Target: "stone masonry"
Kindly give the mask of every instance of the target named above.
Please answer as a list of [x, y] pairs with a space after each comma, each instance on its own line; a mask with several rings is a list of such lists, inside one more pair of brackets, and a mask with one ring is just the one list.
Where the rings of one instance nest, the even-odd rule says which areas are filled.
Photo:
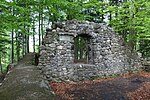
[[[106, 76], [114, 74], [121, 74], [129, 72], [127, 71], [139, 70], [141, 66], [139, 57], [134, 53], [131, 53], [131, 50], [126, 46], [125, 45], [121, 36], [117, 35], [111, 28], [106, 25], [102, 23], [84, 22], [82, 22], [74, 20], [69, 20], [71, 21], [61, 22], [57, 22], [53, 24], [51, 29], [47, 29], [46, 32], [42, 45], [40, 48], [40, 53], [39, 64], [38, 66], [42, 71], [46, 79], [56, 81], [76, 81], [93, 79], [94, 77], [101, 76], [105, 75]], [[87, 53], [82, 55], [87, 57], [83, 57], [81, 58], [85, 58], [83, 62], [76, 62], [75, 59], [75, 48], [76, 50], [75, 42], [75, 38], [79, 36], [83, 37], [87, 37], [87, 51], [82, 53]], [[79, 52], [80, 56], [82, 51], [77, 51], [77, 54]]]

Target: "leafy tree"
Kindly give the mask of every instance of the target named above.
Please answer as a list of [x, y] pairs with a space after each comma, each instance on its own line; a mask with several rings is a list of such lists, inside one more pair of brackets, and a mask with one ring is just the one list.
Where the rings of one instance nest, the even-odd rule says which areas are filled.
[[38, 34], [38, 48], [41, 44], [41, 42], [44, 37], [44, 33], [45, 29], [50, 23], [54, 23], [56, 21], [73, 20], [71, 19], [84, 20], [92, 21], [98, 23], [103, 22], [114, 28], [115, 31], [124, 38], [124, 41], [129, 44], [132, 50], [137, 50], [142, 52], [143, 56], [149, 56], [150, 32], [150, 1], [148, 0], [9, 0], [11, 1], [5, 0], [0, 0], [0, 19], [1, 17], [0, 24], [0, 66], [6, 66], [9, 62], [12, 63], [21, 59], [25, 54], [29, 52], [29, 38], [32, 37], [33, 39], [33, 51], [36, 52], [37, 45], [36, 40]]

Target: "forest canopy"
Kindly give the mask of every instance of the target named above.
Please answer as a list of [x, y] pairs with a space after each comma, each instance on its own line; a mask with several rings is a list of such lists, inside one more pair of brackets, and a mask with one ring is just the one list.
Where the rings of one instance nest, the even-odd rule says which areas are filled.
[[32, 52], [39, 52], [39, 47], [44, 36], [46, 28], [56, 21], [61, 21], [70, 20], [74, 19], [84, 21], [90, 21], [98, 23], [104, 23], [108, 25], [113, 28], [115, 32], [122, 36], [124, 40], [129, 46], [133, 51], [137, 51], [142, 53], [142, 57], [147, 58], [145, 57], [150, 57], [150, 0], [1, 0], [0, 3], [0, 67], [2, 71], [6, 70], [7, 66], [12, 63], [19, 61], [24, 55], [32, 50]]

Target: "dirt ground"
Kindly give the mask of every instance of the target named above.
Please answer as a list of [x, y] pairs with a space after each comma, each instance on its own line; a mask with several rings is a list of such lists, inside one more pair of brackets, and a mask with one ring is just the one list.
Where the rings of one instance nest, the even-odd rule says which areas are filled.
[[63, 82], [59, 83], [55, 82], [51, 82], [50, 85], [56, 95], [56, 100], [150, 100], [150, 73], [146, 72], [141, 72], [139, 73], [133, 74], [129, 74], [122, 76], [114, 78], [101, 79], [97, 79], [92, 81], [89, 81], [73, 82], [67, 83]]

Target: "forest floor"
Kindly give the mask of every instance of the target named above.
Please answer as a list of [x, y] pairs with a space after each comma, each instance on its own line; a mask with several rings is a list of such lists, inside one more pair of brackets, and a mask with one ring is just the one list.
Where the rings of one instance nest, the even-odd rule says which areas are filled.
[[42, 77], [41, 78], [40, 72], [37, 68], [37, 66], [35, 66], [31, 63], [33, 63], [34, 55], [33, 53], [30, 53], [26, 55], [22, 60], [18, 62], [18, 64], [9, 71], [9, 74], [7, 74], [4, 80], [0, 86], [0, 100], [53, 100], [54, 97], [50, 91], [48, 84], [46, 84]]
[[115, 77], [117, 78], [112, 78], [98, 79], [91, 81], [72, 82], [69, 83], [63, 82], [50, 82], [50, 87], [51, 85], [52, 89], [56, 95], [56, 100], [150, 100], [150, 73], [146, 72], [140, 72], [138, 73], [132, 74], [128, 74], [123, 76]]
[[[45, 82], [41, 76], [40, 71], [40, 70], [36, 69], [38, 68], [31, 63], [33, 63], [34, 55], [33, 53], [29, 53], [13, 68], [8, 72], [10, 73], [6, 75], [5, 79], [1, 85], [0, 86], [0, 100], [150, 100], [150, 73], [146, 72], [141, 72], [133, 74], [128, 74], [126, 75], [113, 78], [103, 78], [93, 80], [76, 82], [50, 82], [49, 86], [50, 84], [51, 90], [49, 87]], [[52, 90], [55, 94], [55, 97], [52, 93]]]

